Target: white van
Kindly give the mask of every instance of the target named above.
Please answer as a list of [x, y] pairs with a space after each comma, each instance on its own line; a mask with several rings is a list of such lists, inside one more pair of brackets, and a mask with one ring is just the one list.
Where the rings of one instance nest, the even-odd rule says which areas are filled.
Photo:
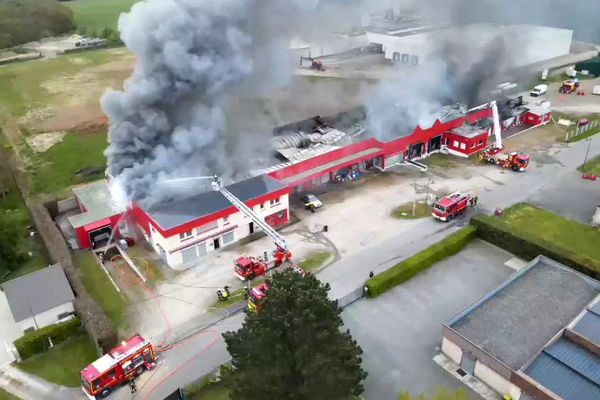
[[536, 86], [531, 90], [530, 94], [532, 97], [536, 97], [547, 93], [548, 87], [549, 86], [545, 84], [541, 84]]

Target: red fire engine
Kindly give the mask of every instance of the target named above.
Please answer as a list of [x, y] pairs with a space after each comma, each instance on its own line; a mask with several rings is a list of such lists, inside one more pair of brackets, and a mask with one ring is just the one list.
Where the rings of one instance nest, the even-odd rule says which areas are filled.
[[83, 392], [91, 399], [98, 397], [102, 398], [108, 396], [114, 388], [127, 383], [132, 379], [145, 371], [154, 367], [157, 357], [156, 352], [150, 340], [145, 339], [137, 334], [116, 347], [81, 371], [81, 380]]
[[494, 148], [495, 149], [487, 150], [481, 153], [481, 159], [482, 159], [490, 163], [495, 164], [503, 168], [511, 168], [513, 171], [520, 172], [527, 170], [529, 163], [530, 157], [528, 154], [513, 152], [507, 155], [502, 152], [502, 149]]
[[435, 202], [433, 206], [432, 216], [439, 220], [447, 222], [451, 220], [456, 216], [462, 214], [466, 210], [469, 205], [473, 204], [473, 198], [468, 194], [467, 194], [457, 192], [444, 197]]
[[267, 294], [269, 289], [268, 283], [262, 283], [256, 287], [251, 289], [249, 293], [248, 302], [248, 309], [251, 311], [258, 312], [262, 307], [263, 302], [267, 298]]
[[291, 251], [277, 247], [273, 255], [273, 259], [269, 260], [266, 257], [266, 251], [264, 257], [240, 256], [235, 262], [235, 273], [237, 277], [243, 281], [250, 280], [265, 273], [269, 270], [278, 267], [285, 262], [291, 259]]

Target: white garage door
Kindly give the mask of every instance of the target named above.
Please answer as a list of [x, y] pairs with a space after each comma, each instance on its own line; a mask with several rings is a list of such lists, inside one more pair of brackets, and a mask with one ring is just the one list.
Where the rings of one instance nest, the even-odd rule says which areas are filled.
[[197, 246], [192, 246], [192, 247], [185, 249], [181, 251], [182, 255], [182, 259], [183, 263], [191, 262], [192, 261], [198, 258]]
[[203, 243], [199, 243], [196, 247], [198, 248], [198, 258], [207, 254], [207, 251], [206, 242], [201, 242]]
[[224, 245], [228, 244], [234, 241], [234, 231], [227, 233], [222, 236], [223, 242]]

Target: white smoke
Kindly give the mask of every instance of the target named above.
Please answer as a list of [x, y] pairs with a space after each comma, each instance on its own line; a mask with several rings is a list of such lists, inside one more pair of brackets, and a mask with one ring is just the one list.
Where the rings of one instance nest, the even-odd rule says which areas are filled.
[[106, 152], [109, 173], [116, 178], [112, 186], [120, 202], [140, 201], [145, 205], [151, 205], [174, 195], [161, 184], [175, 176], [221, 174], [227, 179], [233, 175], [225, 151], [231, 156], [241, 149], [237, 145], [236, 136], [227, 136], [228, 126], [235, 116], [226, 113], [230, 98], [240, 95], [261, 95], [282, 86], [292, 77], [295, 66], [288, 49], [291, 36], [302, 30], [301, 23], [318, 4], [316, 0], [149, 0], [135, 4], [130, 13], [122, 15], [118, 23], [122, 39], [130, 51], [138, 57], [133, 76], [126, 81], [123, 91], [109, 90], [101, 100], [102, 108], [110, 120], [109, 137], [110, 144]]

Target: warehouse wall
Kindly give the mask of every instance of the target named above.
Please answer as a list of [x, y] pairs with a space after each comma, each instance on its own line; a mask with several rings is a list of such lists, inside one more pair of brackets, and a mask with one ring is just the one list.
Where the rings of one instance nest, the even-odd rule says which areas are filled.
[[[190, 255], [193, 247], [198, 246], [195, 251], [199, 259], [203, 254], [215, 251], [214, 240], [218, 238], [221, 247], [234, 243], [250, 235], [249, 226], [251, 219], [239, 211], [209, 222], [202, 222], [202, 225], [196, 226], [190, 230], [191, 236], [182, 238], [177, 234], [169, 237], [165, 237], [150, 225], [150, 236], [149, 241], [156, 252], [161, 255], [167, 264], [173, 268], [184, 263], [184, 256], [183, 252], [187, 250], [186, 256]], [[270, 200], [253, 206], [253, 210], [264, 218], [283, 211], [289, 220], [289, 195], [277, 195], [271, 200], [280, 199], [271, 205]], [[233, 238], [229, 235], [233, 231]], [[260, 229], [256, 226], [255, 232]]]
[[462, 356], [462, 351], [459, 346], [458, 346], [447, 338], [443, 337], [442, 342], [442, 352], [449, 358], [454, 362], [459, 365], [461, 364]]
[[489, 367], [479, 361], [476, 361], [474, 372], [474, 376], [493, 389], [502, 395], [506, 394], [510, 394], [513, 400], [519, 400], [522, 391], [516, 386], [503, 378]]

